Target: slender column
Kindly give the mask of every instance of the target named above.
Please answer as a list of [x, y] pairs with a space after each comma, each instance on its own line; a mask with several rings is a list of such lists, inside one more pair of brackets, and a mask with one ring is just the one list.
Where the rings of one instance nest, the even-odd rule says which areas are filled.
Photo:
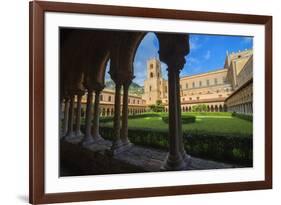
[[121, 138], [123, 145], [129, 145], [130, 143], [129, 139], [128, 138], [128, 96], [129, 86], [131, 82], [131, 81], [127, 83], [124, 83], [123, 86], [123, 99], [122, 120]]
[[251, 115], [252, 113], [252, 102], [250, 102], [249, 107], [249, 111]]
[[85, 131], [85, 135], [83, 141], [82, 140], [82, 145], [85, 146], [93, 143], [94, 142], [93, 138], [91, 134], [91, 129], [92, 113], [92, 108], [93, 94], [93, 90], [88, 90], [87, 97], [86, 114], [86, 118]]
[[116, 150], [120, 147], [122, 146], [122, 142], [120, 138], [120, 120], [121, 102], [121, 92], [120, 94], [121, 89], [121, 85], [120, 83], [116, 83], [115, 90], [115, 94], [114, 115], [114, 123], [113, 127], [114, 131], [114, 136], [115, 138], [111, 148], [112, 151]]
[[[181, 109], [179, 109], [178, 118], [178, 126], [179, 134], [178, 132], [179, 142], [179, 149], [182, 156], [182, 159], [187, 163], [191, 162], [190, 161], [190, 156], [187, 155], [184, 146], [183, 137], [182, 128], [181, 111]], [[176, 93], [180, 93], [180, 84], [179, 73], [176, 73], [175, 77], [176, 81]], [[177, 97], [178, 108], [181, 108], [181, 103], [180, 96], [179, 94], [175, 96]]]
[[100, 98], [100, 94], [101, 90], [96, 90], [95, 93], [94, 111], [93, 125], [92, 128], [92, 134], [94, 141], [99, 141], [104, 139], [100, 136], [99, 131], [99, 112]]
[[74, 103], [75, 95], [71, 95], [70, 100], [69, 115], [68, 125], [68, 129], [67, 133], [65, 137], [65, 139], [71, 139], [75, 137], [75, 134], [73, 130], [73, 126], [74, 112]]
[[66, 99], [65, 97], [64, 105], [65, 103], [64, 108], [64, 115], [63, 128], [63, 132], [62, 136], [65, 136], [67, 132], [68, 128], [68, 124], [69, 108], [69, 100], [70, 100], [68, 96]]
[[76, 112], [76, 124], [75, 122], [76, 126], [75, 134], [78, 138], [79, 137], [83, 136], [83, 132], [82, 134], [80, 127], [81, 119], [81, 105], [82, 95], [80, 92], [77, 96], [77, 105], [76, 109], [77, 107]]
[[180, 142], [180, 129], [179, 123], [182, 123], [179, 121], [180, 109], [179, 103], [178, 101], [180, 98], [177, 86], [178, 86], [177, 76], [179, 75], [179, 70], [168, 67], [168, 80], [169, 102], [169, 152], [166, 160], [164, 164], [163, 169], [168, 170], [179, 170], [183, 169], [185, 165], [184, 161], [180, 152], [179, 142]]

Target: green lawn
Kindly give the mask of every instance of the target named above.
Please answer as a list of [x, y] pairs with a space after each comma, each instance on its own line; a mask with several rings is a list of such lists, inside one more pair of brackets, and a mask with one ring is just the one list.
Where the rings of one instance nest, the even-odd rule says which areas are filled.
[[[183, 115], [192, 115], [196, 116], [196, 123], [182, 124], [183, 132], [190, 133], [204, 133], [215, 134], [244, 136], [247, 135], [252, 135], [253, 126], [252, 122], [241, 119], [231, 116], [231, 113], [224, 112], [222, 113], [183, 113]], [[168, 125], [162, 121], [161, 115], [167, 115], [164, 113], [158, 116], [146, 117], [134, 119], [129, 119], [128, 124], [129, 128], [139, 128], [152, 129], [164, 131], [168, 131]], [[113, 123], [112, 122], [102, 123], [101, 122], [101, 126], [112, 127]]]

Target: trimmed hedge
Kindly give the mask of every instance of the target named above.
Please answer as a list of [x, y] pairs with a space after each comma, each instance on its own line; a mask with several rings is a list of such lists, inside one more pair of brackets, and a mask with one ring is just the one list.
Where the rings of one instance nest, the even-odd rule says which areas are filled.
[[[128, 118], [129, 119], [146, 118], [147, 117], [159, 117], [160, 115], [161, 114], [153, 113], [144, 113], [143, 114], [129, 115]], [[99, 122], [104, 123], [110, 122], [113, 121], [113, 116], [109, 116], [105, 117], [101, 117], [99, 118]]]
[[[245, 166], [252, 166], [253, 154], [253, 143], [252, 136], [245, 137], [233, 136], [218, 136], [218, 135], [194, 133], [193, 134], [183, 133], [184, 145], [186, 150], [190, 155], [203, 158], [225, 162], [239, 164]], [[169, 146], [168, 139], [168, 133], [160, 130], [150, 129], [129, 129], [128, 133], [130, 141], [135, 144], [150, 147], [163, 149], [167, 151]], [[107, 127], [100, 127], [100, 134], [105, 138], [110, 140], [114, 140], [113, 128]]]
[[253, 116], [251, 115], [243, 114], [234, 112], [233, 111], [232, 116], [242, 119], [249, 121], [251, 121], [252, 123], [253, 119]]
[[[181, 118], [183, 124], [194, 123], [196, 121], [196, 117], [191, 115], [182, 115]], [[169, 123], [169, 117], [167, 116], [162, 116], [162, 120], [166, 123]]]

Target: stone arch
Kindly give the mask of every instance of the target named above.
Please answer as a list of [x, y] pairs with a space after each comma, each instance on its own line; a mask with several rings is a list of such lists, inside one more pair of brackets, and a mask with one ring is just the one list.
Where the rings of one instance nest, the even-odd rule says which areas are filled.
[[104, 108], [102, 108], [102, 116], [105, 116], [106, 114], [106, 109]]
[[219, 112], [223, 112], [223, 108], [221, 104], [219, 106]]
[[218, 112], [219, 110], [218, 105], [215, 105], [214, 110], [215, 108], [215, 112]]

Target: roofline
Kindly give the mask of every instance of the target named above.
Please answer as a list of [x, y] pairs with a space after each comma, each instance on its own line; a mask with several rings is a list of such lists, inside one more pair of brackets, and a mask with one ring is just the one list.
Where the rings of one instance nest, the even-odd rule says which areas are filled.
[[189, 78], [197, 77], [203, 75], [204, 76], [205, 75], [212, 74], [216, 73], [225, 72], [229, 69], [226, 68], [219, 68], [221, 69], [212, 70], [214, 71], [205, 72], [198, 74], [192, 75], [186, 76], [188, 75], [180, 77], [180, 79]]

